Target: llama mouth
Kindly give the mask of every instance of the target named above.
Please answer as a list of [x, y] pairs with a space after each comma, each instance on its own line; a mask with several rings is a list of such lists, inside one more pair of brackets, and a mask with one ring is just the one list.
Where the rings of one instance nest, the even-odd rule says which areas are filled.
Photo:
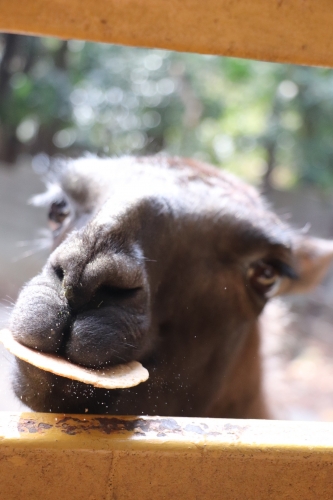
[[8, 351], [20, 359], [40, 369], [68, 379], [79, 381], [97, 387], [107, 389], [123, 389], [133, 387], [147, 380], [149, 376], [148, 370], [141, 365], [138, 361], [131, 361], [125, 364], [116, 365], [108, 368], [98, 369], [92, 369], [79, 366], [68, 361], [64, 358], [56, 355], [44, 353], [27, 347], [21, 344], [15, 340], [10, 330], [5, 329], [0, 332], [0, 341]]

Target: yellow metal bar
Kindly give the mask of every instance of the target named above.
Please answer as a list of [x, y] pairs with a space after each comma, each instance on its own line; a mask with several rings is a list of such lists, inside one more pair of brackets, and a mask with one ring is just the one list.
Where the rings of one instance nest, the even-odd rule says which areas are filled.
[[139, 46], [163, 48], [181, 51], [197, 52], [301, 64], [333, 66], [333, 10], [331, 0], [157, 0], [0, 0], [0, 30], [28, 34], [49, 35], [67, 39], [72, 38]]
[[118, 417], [22, 413], [24, 414], [0, 413], [0, 498], [6, 500], [22, 499], [29, 500], [77, 499], [84, 500], [148, 500], [177, 499], [181, 500], [254, 499], [310, 499], [331, 500], [333, 496], [333, 424], [327, 423], [178, 418], [140, 417]]

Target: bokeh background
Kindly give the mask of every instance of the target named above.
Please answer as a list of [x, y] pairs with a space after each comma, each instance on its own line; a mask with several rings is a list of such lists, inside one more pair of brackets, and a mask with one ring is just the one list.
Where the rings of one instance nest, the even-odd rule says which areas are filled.
[[[53, 157], [66, 156], [76, 157], [88, 152], [103, 156], [158, 153], [194, 157], [231, 171], [258, 187], [269, 199], [281, 217], [317, 236], [333, 237], [333, 71], [329, 69], [303, 67], [212, 56], [143, 49], [83, 42], [0, 34], [0, 326], [5, 325], [12, 305], [22, 284], [39, 270], [46, 258], [49, 240], [45, 229], [46, 213], [27, 204], [32, 195], [43, 190], [43, 180], [49, 169]], [[333, 420], [333, 277], [331, 274], [314, 293], [305, 297], [287, 299], [288, 312], [283, 304], [280, 308], [280, 322], [286, 323], [284, 329], [276, 328], [277, 320], [272, 316], [272, 332], [265, 332], [263, 349], [267, 352], [267, 393], [275, 403], [277, 416], [299, 419]], [[21, 407], [10, 392], [10, 376], [14, 363], [10, 355], [0, 350], [0, 409], [17, 409]]]

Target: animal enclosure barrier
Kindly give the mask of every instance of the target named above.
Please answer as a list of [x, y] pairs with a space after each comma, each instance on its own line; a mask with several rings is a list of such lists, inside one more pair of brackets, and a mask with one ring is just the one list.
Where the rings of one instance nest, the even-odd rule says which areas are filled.
[[0, 493], [2, 499], [51, 500], [134, 499], [138, 500], [187, 499], [245, 499], [249, 500], [290, 498], [295, 499], [331, 499], [333, 488], [332, 472], [333, 452], [332, 423], [309, 423], [249, 420], [239, 420], [160, 417], [122, 417], [23, 413], [17, 414], [3, 413], [0, 418], [1, 460]]
[[[0, 418], [0, 498], [6, 500], [24, 498], [28, 500], [43, 499], [138, 499], [247, 499], [333, 499], [333, 424], [266, 421], [248, 421], [176, 418], [85, 416], [1, 413]], [[0, 1], [0, 30], [24, 34], [44, 35], [233, 56], [300, 64], [333, 66], [333, 13], [330, 0], [271, 0], [237, 0], [187, 0], [104, 1], [100, 0], [33, 0], [4, 2]]]

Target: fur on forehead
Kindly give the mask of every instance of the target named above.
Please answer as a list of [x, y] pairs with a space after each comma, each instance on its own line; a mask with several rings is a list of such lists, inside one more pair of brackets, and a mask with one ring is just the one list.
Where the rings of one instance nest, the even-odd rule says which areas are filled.
[[159, 155], [144, 157], [125, 156], [118, 158], [102, 158], [88, 154], [78, 159], [59, 159], [54, 161], [46, 179], [49, 194], [47, 198], [34, 198], [34, 204], [44, 204], [42, 200], [46, 199], [45, 204], [56, 192], [56, 186], [67, 194], [78, 203], [82, 203], [90, 197], [96, 198], [100, 191], [100, 182], [120, 178], [124, 181], [133, 182], [133, 174], [145, 178], [145, 183], [148, 176], [156, 182], [163, 185], [167, 181], [184, 188], [186, 186], [191, 189], [196, 185], [205, 185], [210, 188], [215, 187], [233, 201], [244, 203], [249, 207], [266, 208], [266, 204], [261, 197], [256, 189], [250, 186], [229, 172], [216, 168], [197, 160]]
[[184, 200], [184, 193], [192, 199], [189, 205], [192, 211], [202, 214], [204, 210], [203, 200], [208, 200], [207, 208], [214, 211], [216, 220], [221, 215], [229, 214], [235, 225], [244, 226], [245, 233], [250, 232], [251, 239], [258, 240], [252, 236], [259, 232], [262, 240], [278, 242], [285, 245], [290, 237], [289, 228], [271, 211], [263, 198], [259, 195], [258, 191], [231, 174], [195, 160], [162, 156], [142, 157], [102, 158], [90, 155], [78, 159], [58, 160], [54, 163], [46, 181], [47, 191], [32, 198], [32, 204], [40, 206], [45, 206], [64, 199], [80, 211], [91, 212], [112, 194], [112, 199], [114, 206], [119, 201], [133, 201], [143, 195], [162, 195], [171, 196], [178, 206], [179, 200]]

